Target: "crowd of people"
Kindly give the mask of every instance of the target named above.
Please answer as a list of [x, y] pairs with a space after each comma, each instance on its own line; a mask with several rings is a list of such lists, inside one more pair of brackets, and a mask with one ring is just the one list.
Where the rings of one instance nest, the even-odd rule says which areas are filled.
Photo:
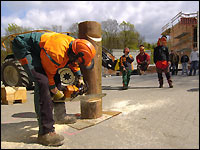
[[[162, 73], [164, 72], [168, 82], [170, 88], [173, 88], [171, 76], [179, 74], [178, 73], [178, 69], [179, 61], [182, 65], [182, 71], [181, 75], [183, 75], [186, 73], [187, 76], [195, 76], [197, 71], [199, 67], [199, 53], [196, 48], [194, 48], [189, 57], [184, 50], [183, 52], [182, 50], [180, 57], [179, 56], [176, 51], [176, 50], [171, 49], [170, 54], [167, 45], [167, 38], [164, 34], [162, 37], [158, 39], [157, 45], [158, 46], [154, 48], [153, 59], [154, 62], [156, 67], [156, 71], [158, 76], [159, 85], [159, 89], [163, 87], [163, 78]], [[120, 59], [122, 76], [123, 90], [128, 89], [128, 85], [130, 81], [130, 77], [131, 73], [133, 70], [133, 63], [134, 59], [132, 55], [129, 54], [130, 50], [126, 47], [123, 52], [125, 54], [120, 57]], [[149, 54], [145, 52], [144, 45], [140, 45], [139, 48], [139, 53], [136, 57], [137, 67], [137, 74], [140, 75], [144, 75], [147, 70], [150, 63], [150, 56]], [[190, 69], [188, 69], [189, 65], [187, 64], [190, 64]], [[198, 73], [199, 75], [199, 70]]]

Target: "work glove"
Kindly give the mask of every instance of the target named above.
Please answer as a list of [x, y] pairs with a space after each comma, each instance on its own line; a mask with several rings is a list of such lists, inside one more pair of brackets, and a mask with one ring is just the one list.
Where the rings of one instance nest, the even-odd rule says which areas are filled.
[[83, 79], [83, 76], [79, 76], [78, 78], [79, 80], [78, 81], [78, 85], [77, 86], [79, 89], [79, 95], [82, 95], [86, 93], [88, 89], [88, 85], [86, 81], [86, 84]]
[[56, 100], [54, 101], [59, 100], [60, 100], [64, 98], [64, 95], [62, 91], [58, 90], [57, 90], [56, 94], [53, 95], [53, 100]]
[[60, 89], [63, 93], [64, 92], [68, 89], [63, 85], [61, 85]]
[[78, 79], [78, 85], [80, 86], [81, 85], [85, 85], [83, 78], [83, 76], [79, 76]]

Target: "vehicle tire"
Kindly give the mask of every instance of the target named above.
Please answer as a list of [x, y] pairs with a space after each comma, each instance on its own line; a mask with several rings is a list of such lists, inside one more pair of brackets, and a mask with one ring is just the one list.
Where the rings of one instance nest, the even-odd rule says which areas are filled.
[[22, 86], [28, 88], [26, 89], [31, 89], [33, 88], [33, 84], [29, 79], [28, 74], [27, 74], [22, 66], [19, 61], [13, 58], [8, 58], [10, 59], [4, 59], [6, 60], [2, 63], [1, 70], [1, 75], [2, 81], [5, 86], [15, 86], [17, 87]]

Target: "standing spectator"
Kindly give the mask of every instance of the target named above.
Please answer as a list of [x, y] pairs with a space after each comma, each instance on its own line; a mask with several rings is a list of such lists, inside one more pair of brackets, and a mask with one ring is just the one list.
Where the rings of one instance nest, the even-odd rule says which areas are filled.
[[140, 45], [139, 47], [140, 49], [140, 53], [136, 56], [137, 64], [137, 71], [139, 75], [144, 74], [144, 73], [147, 69], [149, 64], [150, 64], [150, 56], [146, 53], [145, 52], [144, 45]]
[[181, 58], [182, 70], [182, 74], [183, 76], [185, 72], [188, 76], [188, 67], [189, 57], [184, 53], [186, 52], [181, 52], [182, 56]]
[[175, 64], [175, 75], [179, 74], [178, 73], [178, 68], [179, 60], [179, 56], [175, 50], [176, 61]]
[[199, 52], [197, 52], [197, 48], [194, 48], [190, 55], [190, 63], [191, 63], [190, 67], [190, 71], [189, 76], [191, 76], [192, 75], [192, 71], [194, 70], [194, 74], [193, 72], [194, 77], [196, 74], [196, 70], [198, 66], [199, 60]]
[[174, 50], [171, 50], [171, 52], [169, 56], [169, 59], [171, 63], [170, 68], [171, 72], [172, 70], [172, 75], [177, 75], [178, 71], [179, 56], [178, 55]]
[[156, 70], [158, 75], [159, 85], [160, 83], [159, 88], [162, 88], [163, 86], [163, 81], [162, 72], [166, 73], [165, 74], [170, 88], [173, 88], [172, 82], [169, 70], [169, 65], [170, 63], [169, 58], [169, 54], [168, 49], [166, 45], [167, 45], [167, 40], [166, 36], [161, 36], [163, 37], [159, 38], [157, 45], [159, 45], [155, 48], [154, 49], [154, 62], [156, 65]]
[[122, 73], [123, 87], [124, 90], [128, 89], [128, 85], [130, 80], [131, 73], [133, 70], [133, 63], [132, 63], [134, 60], [133, 56], [128, 53], [130, 52], [129, 48], [125, 48], [123, 52], [125, 54], [120, 57], [121, 69]]

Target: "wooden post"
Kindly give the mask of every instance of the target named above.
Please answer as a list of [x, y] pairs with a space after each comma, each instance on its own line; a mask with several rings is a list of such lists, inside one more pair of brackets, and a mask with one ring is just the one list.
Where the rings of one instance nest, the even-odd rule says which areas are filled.
[[85, 101], [86, 100], [81, 101], [81, 118], [84, 119], [94, 119], [98, 118], [102, 116], [102, 99], [96, 98], [92, 98], [94, 99], [89, 99]]
[[[101, 38], [101, 26], [98, 22], [92, 21], [87, 21], [79, 23], [78, 28], [79, 26], [79, 39], [85, 39], [89, 41], [94, 45], [96, 52], [96, 54], [94, 58], [94, 68], [90, 70], [87, 70], [83, 68], [81, 68], [81, 71], [84, 77], [84, 79], [88, 84], [89, 87], [88, 90], [87, 94], [101, 94], [102, 92], [102, 81], [101, 77], [102, 67], [102, 54], [101, 41], [98, 41], [98, 42], [91, 39], [90, 37], [95, 38]], [[102, 115], [102, 99], [98, 99], [100, 100], [95, 100], [81, 101], [81, 112], [85, 112], [88, 111], [91, 113], [85, 113], [81, 114], [81, 118], [89, 119], [101, 117]], [[98, 103], [98, 104], [94, 104], [94, 103]], [[91, 110], [91, 111], [88, 110], [92, 109]]]

